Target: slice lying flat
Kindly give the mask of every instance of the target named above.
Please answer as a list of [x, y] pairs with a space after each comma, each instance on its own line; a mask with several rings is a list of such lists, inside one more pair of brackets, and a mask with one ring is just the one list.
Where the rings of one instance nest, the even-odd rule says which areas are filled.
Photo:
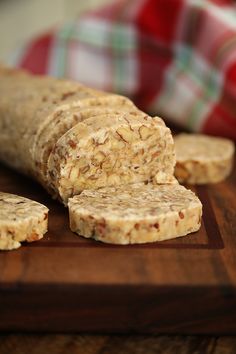
[[185, 235], [189, 233], [197, 231], [200, 227], [202, 211], [202, 204], [194, 193], [179, 185], [143, 185], [139, 184], [135, 185], [102, 188], [94, 191], [90, 190], [83, 191], [80, 195], [75, 196], [69, 200], [68, 204], [69, 208], [71, 230], [87, 238], [93, 238], [103, 242], [117, 244], [142, 243], [165, 240]]
[[174, 137], [177, 163], [175, 169], [175, 175], [179, 182], [193, 184], [202, 184], [219, 182], [226, 178], [230, 173], [233, 166], [234, 146], [233, 142], [227, 139], [213, 137], [197, 134], [181, 134]]
[[29, 242], [41, 239], [47, 231], [48, 221], [48, 208], [39, 203], [23, 197], [11, 194], [0, 192], [0, 250], [12, 250], [20, 247], [22, 241], [27, 241]]

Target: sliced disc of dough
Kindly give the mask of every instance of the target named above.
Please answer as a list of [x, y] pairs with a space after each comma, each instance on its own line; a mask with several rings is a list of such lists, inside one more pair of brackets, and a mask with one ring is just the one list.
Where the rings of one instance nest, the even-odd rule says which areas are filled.
[[47, 231], [48, 223], [48, 208], [37, 202], [17, 195], [0, 192], [0, 250], [10, 250], [18, 248], [21, 246], [21, 242], [25, 241], [32, 242], [41, 239]]
[[66, 204], [69, 198], [87, 189], [96, 189], [102, 187], [143, 182], [154, 180], [158, 183], [169, 183], [173, 181], [173, 177], [175, 161], [174, 145], [170, 130], [165, 126], [160, 118], [152, 118], [138, 112], [123, 112], [111, 114], [104, 114], [89, 118], [82, 122], [77, 124], [59, 139], [50, 155], [48, 162], [48, 185], [58, 198]]
[[177, 161], [175, 169], [175, 175], [179, 182], [183, 183], [196, 184], [216, 183], [221, 181], [227, 177], [233, 169], [234, 146], [233, 142], [228, 139], [208, 136], [199, 134], [180, 134], [174, 137], [176, 153], [176, 159]]
[[92, 238], [106, 243], [121, 244], [144, 243], [165, 240], [185, 235], [191, 232], [197, 231], [200, 227], [202, 211], [202, 207], [201, 203], [195, 194], [191, 191], [179, 185], [142, 185], [138, 184], [115, 187], [106, 187], [95, 191], [89, 190], [84, 191], [80, 194], [70, 199], [68, 204], [69, 208], [71, 230], [87, 238]]
[[[102, 114], [117, 114], [120, 112], [132, 112], [131, 106], [123, 102], [122, 106], [119, 105], [119, 101], [114, 100], [110, 102], [115, 105], [110, 107], [107, 102], [107, 107], [102, 105], [106, 103], [106, 101], [100, 100], [100, 104], [97, 109], [97, 106], [90, 108], [80, 108], [82, 109], [74, 108], [66, 111], [62, 111], [51, 121], [49, 125], [44, 128], [38, 138], [37, 144], [33, 156], [35, 164], [35, 170], [41, 172], [38, 175], [38, 179], [41, 179], [43, 184], [47, 184], [47, 165], [50, 154], [58, 140], [69, 130], [74, 126], [79, 123], [84, 121], [89, 118], [99, 116]], [[138, 108], [137, 110], [134, 106], [133, 110], [138, 112]], [[140, 115], [146, 115], [140, 111]], [[115, 106], [116, 102], [118, 106]]]

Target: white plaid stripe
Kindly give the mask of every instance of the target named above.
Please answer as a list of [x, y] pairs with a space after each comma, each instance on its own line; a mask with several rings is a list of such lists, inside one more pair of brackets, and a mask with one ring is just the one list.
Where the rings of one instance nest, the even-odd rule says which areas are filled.
[[[97, 50], [88, 46], [81, 44], [77, 43], [76, 45], [70, 44], [69, 49], [69, 53], [67, 65], [68, 69], [68, 76], [77, 80], [86, 85], [105, 90], [109, 88], [109, 84], [111, 77], [111, 61], [104, 51], [100, 49]], [[96, 54], [93, 52], [96, 51]]]
[[138, 88], [138, 61], [136, 52], [137, 42], [137, 36], [136, 31], [132, 24], [124, 25], [115, 24], [104, 19], [86, 17], [77, 23], [72, 27], [67, 24], [57, 33], [51, 50], [49, 64], [49, 74], [58, 77], [64, 76], [80, 81], [85, 84], [102, 89], [118, 92], [128, 95], [132, 94]]
[[189, 6], [195, 6], [193, 5], [203, 8], [205, 11], [206, 7], [208, 12], [209, 12], [217, 18], [220, 22], [224, 23], [227, 27], [231, 27], [231, 29], [235, 30], [236, 28], [236, 4], [232, 4], [228, 6], [225, 5], [223, 6], [216, 5], [209, 1], [205, 0], [189, 0]]
[[[77, 24], [75, 29], [74, 38], [88, 44], [92, 44], [99, 47], [108, 47], [114, 49], [118, 49], [124, 52], [136, 49], [136, 40], [135, 29], [132, 24], [121, 24], [115, 23], [111, 21], [94, 17], [87, 17], [81, 19]], [[122, 41], [118, 43], [114, 42], [111, 42], [110, 38], [111, 34], [115, 35], [122, 38]]]
[[[152, 110], [160, 109], [161, 112], [165, 112], [165, 115], [172, 117], [175, 121], [192, 129], [199, 131], [205, 119], [212, 109], [220, 96], [223, 83], [223, 75], [212, 68], [208, 64], [198, 53], [183, 46], [179, 45], [175, 47], [176, 53], [175, 59], [168, 69], [167, 69], [161, 94], [154, 101], [152, 105]], [[211, 88], [206, 83], [206, 78], [208, 78]]]

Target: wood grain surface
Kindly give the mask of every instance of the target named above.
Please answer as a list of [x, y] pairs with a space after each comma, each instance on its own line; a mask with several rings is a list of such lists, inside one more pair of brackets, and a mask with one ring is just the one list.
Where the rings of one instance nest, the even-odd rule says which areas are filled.
[[236, 348], [236, 337], [230, 337], [193, 336], [141, 336], [129, 335], [124, 336], [112, 335], [108, 336], [102, 335], [84, 335], [72, 334], [64, 335], [60, 334], [54, 335], [27, 335], [22, 334], [18, 335], [4, 335], [0, 336], [0, 354], [7, 354], [11, 353], [18, 354], [24, 354], [28, 353], [35, 354], [43, 354], [47, 353], [54, 354], [235, 354]]
[[23, 245], [19, 250], [0, 253], [0, 331], [24, 331], [69, 332], [73, 331], [101, 333], [139, 333], [232, 334], [236, 333], [236, 175], [235, 170], [227, 181], [206, 187], [197, 187], [196, 191], [203, 203], [204, 216], [201, 230], [194, 234], [178, 239], [157, 243], [142, 245], [122, 246], [106, 245], [74, 235], [69, 229], [67, 209], [49, 197], [43, 189], [33, 181], [10, 170], [0, 165], [0, 190], [29, 197], [45, 204], [50, 208], [50, 219], [49, 232], [42, 241]]

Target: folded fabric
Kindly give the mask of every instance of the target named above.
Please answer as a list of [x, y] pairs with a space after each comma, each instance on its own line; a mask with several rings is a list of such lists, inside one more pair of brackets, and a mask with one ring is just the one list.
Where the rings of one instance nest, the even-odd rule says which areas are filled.
[[191, 131], [202, 132], [236, 139], [236, 5], [234, 0], [123, 0], [117, 1], [98, 10], [85, 14], [78, 18], [36, 38], [19, 50], [11, 61], [15, 65], [29, 70], [34, 73], [74, 79], [93, 87], [129, 96], [141, 109], [161, 115], [165, 119]]

